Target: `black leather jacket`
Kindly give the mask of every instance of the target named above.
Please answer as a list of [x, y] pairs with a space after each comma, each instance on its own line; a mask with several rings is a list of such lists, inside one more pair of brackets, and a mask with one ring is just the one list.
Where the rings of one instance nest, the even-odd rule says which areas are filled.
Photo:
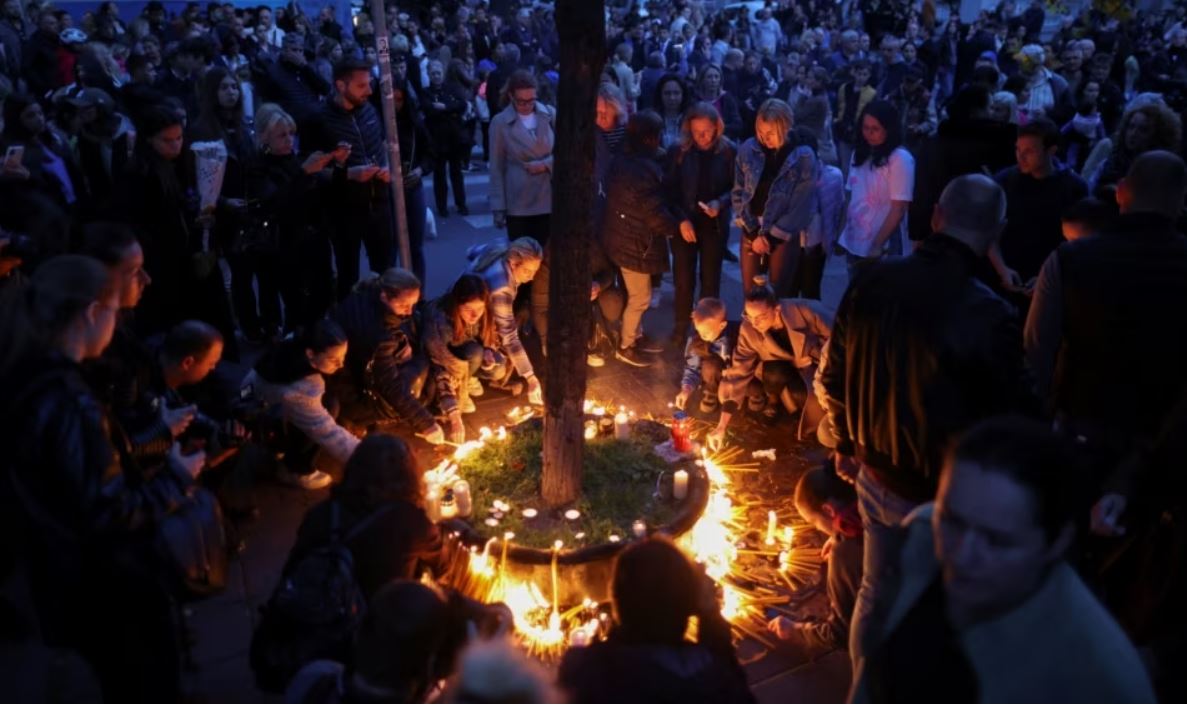
[[150, 546], [154, 522], [176, 507], [178, 478], [168, 468], [149, 474], [128, 463], [111, 439], [120, 440], [119, 432], [109, 422], [104, 409], [85, 382], [78, 364], [55, 352], [17, 367], [3, 388], [13, 390], [4, 407], [4, 422], [0, 430], [0, 441], [5, 449], [0, 476], [3, 487], [5, 523], [9, 536], [21, 536], [19, 547], [26, 560], [43, 631], [49, 643], [68, 642], [79, 626], [70, 623], [70, 610], [64, 606], [76, 603], [79, 590], [91, 597], [133, 579], [154, 582], [160, 566]]
[[1037, 407], [1023, 361], [1021, 331], [1013, 308], [973, 276], [978, 259], [970, 248], [950, 237], [935, 233], [912, 256], [874, 263], [851, 284], [838, 309], [827, 358], [820, 372], [828, 416], [839, 439], [838, 452], [859, 458], [883, 484], [904, 498], [922, 502], [934, 497], [943, 455], [950, 440], [976, 422], [999, 413], [1034, 411]]

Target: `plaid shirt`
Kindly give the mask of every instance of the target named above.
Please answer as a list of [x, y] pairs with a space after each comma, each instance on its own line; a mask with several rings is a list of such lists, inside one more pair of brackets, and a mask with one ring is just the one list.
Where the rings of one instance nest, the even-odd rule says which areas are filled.
[[[483, 271], [467, 270], [483, 277], [490, 290], [490, 314], [494, 321], [496, 332], [505, 352], [517, 372], [523, 377], [527, 378], [534, 375], [532, 364], [520, 339], [514, 311], [514, 306], [518, 285], [511, 273], [510, 265], [504, 260], [498, 260]], [[477, 258], [477, 253], [472, 252], [470, 256], [473, 263]]]

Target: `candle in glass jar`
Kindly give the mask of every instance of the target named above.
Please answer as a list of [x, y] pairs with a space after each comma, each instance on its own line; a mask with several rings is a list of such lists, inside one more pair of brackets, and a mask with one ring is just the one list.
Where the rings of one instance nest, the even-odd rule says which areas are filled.
[[630, 436], [630, 420], [628, 415], [624, 412], [620, 412], [614, 416], [614, 435], [617, 440], [628, 440]]
[[431, 521], [436, 522], [441, 519], [440, 512], [440, 489], [435, 485], [431, 485], [426, 492], [425, 505], [426, 513]]
[[777, 522], [776, 513], [773, 509], [768, 512], [768, 524], [765, 543], [769, 546], [776, 544]]
[[473, 508], [471, 492], [469, 483], [464, 480], [458, 480], [453, 485], [453, 493], [457, 508], [457, 515], [464, 518], [470, 516]]
[[636, 538], [641, 538], [645, 536], [647, 531], [647, 527], [644, 521], [640, 520], [636, 520], [632, 526], [632, 530]]
[[439, 504], [439, 518], [445, 520], [455, 518], [458, 514], [458, 509], [453, 490], [451, 488], [447, 488], [442, 495]]
[[673, 475], [673, 497], [678, 500], [682, 500], [687, 496], [689, 476], [688, 472], [684, 470], [677, 470]]

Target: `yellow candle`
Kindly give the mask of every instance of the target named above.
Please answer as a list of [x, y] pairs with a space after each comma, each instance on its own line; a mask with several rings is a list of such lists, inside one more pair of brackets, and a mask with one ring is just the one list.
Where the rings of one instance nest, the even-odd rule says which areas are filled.
[[769, 546], [774, 545], [776, 542], [777, 522], [776, 513], [773, 509], [768, 512], [768, 524], [765, 543]]
[[687, 496], [689, 476], [688, 472], [684, 470], [677, 470], [673, 476], [673, 497], [678, 500], [682, 500]]

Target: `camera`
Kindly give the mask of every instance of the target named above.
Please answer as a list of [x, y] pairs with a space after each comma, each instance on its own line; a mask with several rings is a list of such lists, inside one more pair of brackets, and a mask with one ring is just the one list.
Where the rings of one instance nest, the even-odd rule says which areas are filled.
[[187, 429], [178, 439], [187, 453], [205, 449], [208, 457], [220, 455], [228, 451], [237, 450], [250, 441], [256, 441], [266, 443], [276, 435], [277, 430], [266, 404], [252, 398], [241, 398], [231, 404], [226, 420], [219, 420], [197, 410]]

